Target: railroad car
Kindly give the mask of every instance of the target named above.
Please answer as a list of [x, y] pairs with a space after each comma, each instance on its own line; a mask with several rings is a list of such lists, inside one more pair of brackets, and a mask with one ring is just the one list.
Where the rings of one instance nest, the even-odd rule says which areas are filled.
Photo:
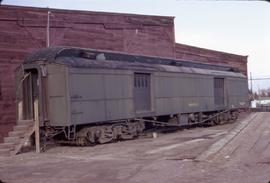
[[179, 126], [183, 126], [205, 122], [219, 123], [220, 121], [235, 118], [235, 110], [248, 107], [248, 89], [247, 78], [236, 69], [230, 67], [209, 65], [186, 61], [126, 54], [118, 52], [68, 47], [43, 48], [34, 52], [27, 57], [21, 66], [16, 69], [17, 98], [17, 113], [18, 119], [33, 119], [38, 120], [44, 136], [82, 145], [86, 145], [94, 143], [104, 143], [119, 139], [131, 139], [143, 131], [148, 123], [158, 124], [173, 123]]

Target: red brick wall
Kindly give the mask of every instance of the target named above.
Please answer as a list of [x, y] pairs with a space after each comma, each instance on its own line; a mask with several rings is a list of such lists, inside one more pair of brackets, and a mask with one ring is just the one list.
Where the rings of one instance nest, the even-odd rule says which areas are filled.
[[243, 74], [247, 75], [247, 56], [244, 56], [233, 54], [223, 52], [212, 50], [196, 47], [183, 44], [176, 43], [176, 47], [175, 48], [176, 52], [175, 55], [177, 59], [181, 59], [189, 61], [219, 65], [226, 65], [238, 68]]
[[[50, 38], [51, 46], [55, 46], [60, 45], [112, 50], [138, 54], [143, 55], [151, 55], [165, 57], [174, 57], [175, 50], [174, 27], [173, 17], [148, 16], [140, 15], [121, 14], [63, 10], [56, 10], [52, 9], [51, 19]], [[0, 6], [0, 87], [1, 91], [0, 102], [0, 143], [15, 123], [16, 119], [15, 111], [15, 101], [14, 70], [23, 60], [26, 54], [38, 48], [46, 47], [46, 34], [47, 14], [48, 10], [43, 8], [33, 8], [9, 6]]]
[[[160, 56], [165, 57], [174, 57], [174, 26], [173, 17], [148, 16], [142, 15], [117, 14], [111, 13], [102, 13], [81, 11], [61, 10], [56, 10], [52, 9], [50, 18], [51, 46], [61, 45], [65, 45], [113, 50], [139, 54]], [[39, 8], [29, 8], [6, 6], [0, 6], [1, 33], [1, 42], [6, 42], [6, 45], [14, 51], [14, 49], [32, 49], [46, 46], [46, 37], [47, 9]]]
[[15, 110], [16, 112], [15, 105], [15, 94], [14, 75], [13, 73], [18, 64], [15, 60], [6, 60], [7, 56], [7, 54], [5, 54], [0, 51], [0, 90], [1, 88], [0, 97], [0, 143], [5, 135], [6, 136], [8, 135], [7, 134], [12, 128], [15, 123]]

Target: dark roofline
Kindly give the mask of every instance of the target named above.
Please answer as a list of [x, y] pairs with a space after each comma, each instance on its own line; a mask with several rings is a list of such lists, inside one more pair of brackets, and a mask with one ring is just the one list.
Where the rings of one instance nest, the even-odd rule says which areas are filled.
[[172, 19], [172, 21], [175, 17], [174, 16], [170, 16], [154, 15], [150, 15], [131, 13], [124, 13], [116, 12], [118, 13], [112, 12], [95, 11], [81, 10], [63, 9], [57, 8], [53, 8], [39, 7], [23, 6], [11, 5], [1, 4], [0, 9], [2, 8], [15, 9], [20, 9], [31, 10], [31, 9], [44, 11], [46, 10], [62, 12], [71, 12], [85, 14], [97, 14], [104, 15], [121, 16], [131, 16], [146, 17], [150, 17], [163, 18]]
[[73, 57], [89, 59], [93, 60], [97, 60], [101, 59], [102, 60], [119, 61], [135, 63], [157, 64], [164, 65], [168, 65], [182, 67], [188, 67], [204, 69], [213, 70], [225, 71], [234, 72], [239, 72], [239, 70], [235, 68], [226, 66], [213, 65], [209, 64], [205, 64], [175, 59], [156, 57], [145, 56], [137, 55], [133, 55], [125, 53], [105, 50], [90, 49], [71, 47], [53, 47], [41, 49], [31, 54], [25, 59], [24, 64], [30, 63], [38, 61], [44, 61], [53, 62], [62, 57]]

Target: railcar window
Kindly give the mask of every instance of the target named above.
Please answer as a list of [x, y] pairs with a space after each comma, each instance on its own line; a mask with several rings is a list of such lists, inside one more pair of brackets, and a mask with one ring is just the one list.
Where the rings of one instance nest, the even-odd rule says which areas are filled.
[[140, 77], [137, 77], [137, 83], [138, 83], [137, 87], [140, 87], [141, 83], [140, 81]]
[[150, 83], [149, 78], [149, 74], [135, 74], [134, 79], [134, 87], [139, 88], [148, 88], [149, 86], [149, 81]]
[[134, 87], [142, 88], [146, 88], [149, 87], [149, 78], [145, 76], [149, 76], [148, 75], [144, 76], [138, 76], [138, 75], [134, 77]]
[[137, 81], [135, 77], [134, 78], [134, 87], [137, 87]]
[[149, 75], [144, 75], [146, 76], [142, 75], [136, 74], [134, 78], [134, 87], [139, 88], [145, 88], [149, 87], [149, 78], [147, 76]]

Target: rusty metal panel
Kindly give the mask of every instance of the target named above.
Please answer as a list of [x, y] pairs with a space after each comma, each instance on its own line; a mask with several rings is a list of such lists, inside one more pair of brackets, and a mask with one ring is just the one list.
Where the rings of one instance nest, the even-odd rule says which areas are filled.
[[133, 96], [133, 86], [132, 88], [133, 83], [132, 80], [133, 78], [131, 73], [127, 74], [123, 71], [122, 74], [118, 73], [119, 74], [110, 74], [108, 73], [104, 75], [105, 100], [106, 102], [106, 118], [109, 120], [121, 119], [134, 117]]
[[103, 100], [105, 96], [104, 83], [104, 76], [101, 74], [91, 74], [77, 73], [75, 74], [70, 74], [70, 96], [71, 100], [84, 100], [82, 101], [91, 100]]
[[213, 76], [201, 75], [190, 74], [178, 73], [158, 73], [155, 79], [155, 88], [156, 104], [157, 114], [161, 115], [178, 113], [197, 112], [201, 111], [214, 110], [213, 93]]
[[107, 120], [113, 120], [122, 119], [133, 118], [134, 116], [134, 114], [133, 99], [131, 98], [127, 99], [122, 99], [106, 100], [106, 114]]
[[65, 126], [69, 125], [69, 114], [67, 98], [68, 92], [67, 87], [67, 67], [59, 65], [49, 64], [51, 65], [47, 65], [48, 77], [48, 102], [49, 114], [48, 114], [51, 125], [56, 126]]
[[106, 106], [105, 101], [104, 99], [96, 100], [87, 100], [82, 99], [78, 100], [72, 100], [71, 103], [71, 123], [74, 124], [85, 124], [93, 122], [102, 122], [106, 121]]
[[104, 86], [106, 99], [132, 99], [132, 88], [133, 90], [132, 84], [133, 84], [132, 80], [133, 78], [131, 74], [124, 74], [126, 73], [118, 74], [112, 74], [106, 73], [104, 76]]
[[78, 69], [76, 73], [69, 73], [69, 87], [70, 91], [71, 121], [72, 124], [82, 124], [100, 121], [106, 121], [106, 107], [105, 100], [104, 81], [104, 77], [102, 74], [84, 73], [78, 72], [85, 69]]
[[248, 84], [247, 79], [237, 78], [228, 78], [227, 81], [227, 88], [228, 102], [228, 106], [233, 108], [242, 107], [247, 107], [249, 106], [248, 95]]
[[182, 87], [179, 87], [178, 82], [180, 85], [179, 80], [180, 79], [174, 76], [166, 75], [168, 76], [161, 76], [157, 78], [156, 78], [155, 82], [156, 80], [156, 97], [178, 97], [181, 92]]
[[179, 111], [183, 111], [182, 104], [183, 101], [182, 98], [178, 97], [174, 98], [156, 98], [156, 112], [158, 115], [162, 115], [175, 114], [181, 112]]
[[87, 69], [71, 68], [69, 73], [70, 77], [69, 86], [70, 90], [70, 94], [71, 116], [72, 124], [83, 124], [97, 122], [103, 122], [109, 120], [115, 120], [129, 118], [134, 117], [132, 87], [132, 78], [131, 72], [126, 71], [97, 69]]

